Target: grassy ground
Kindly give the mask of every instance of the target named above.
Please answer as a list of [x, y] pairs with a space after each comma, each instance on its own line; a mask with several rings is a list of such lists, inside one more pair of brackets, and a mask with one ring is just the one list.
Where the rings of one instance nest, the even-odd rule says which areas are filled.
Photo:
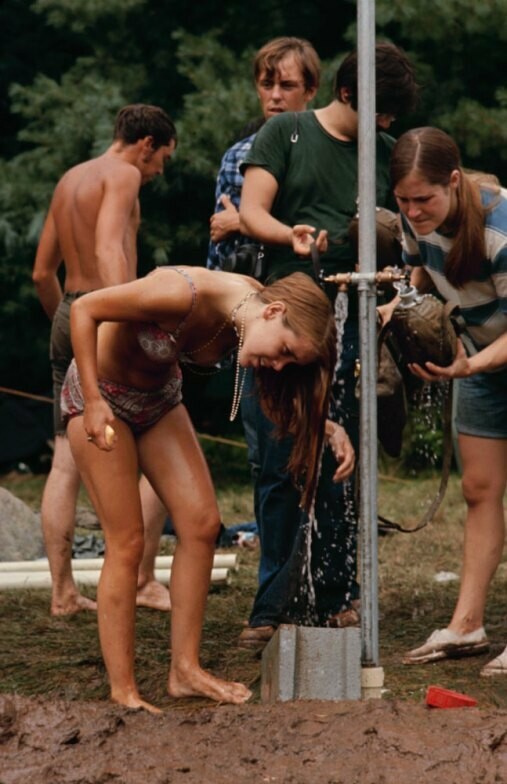
[[[481, 707], [507, 707], [507, 681], [479, 678], [480, 667], [507, 643], [505, 620], [507, 613], [507, 558], [503, 562], [492, 585], [485, 624], [493, 647], [490, 655], [413, 668], [400, 665], [400, 653], [422, 642], [434, 628], [446, 626], [458, 592], [458, 582], [439, 583], [434, 580], [436, 572], [459, 572], [464, 511], [457, 475], [453, 476], [443, 505], [435, 522], [415, 535], [396, 533], [379, 537], [379, 594], [381, 663], [385, 671], [386, 697], [422, 702], [428, 684], [437, 684], [475, 696]], [[84, 614], [64, 619], [53, 619], [48, 616], [49, 592], [44, 590], [0, 591], [0, 633], [1, 691], [73, 699], [106, 699], [107, 686], [98, 644], [94, 614]], [[248, 613], [256, 585], [257, 552], [239, 550], [240, 568], [229, 586], [211, 588], [203, 636], [202, 657], [204, 665], [223, 676], [249, 683], [259, 699], [259, 659], [235, 647], [236, 638]], [[142, 694], [162, 706], [172, 704], [166, 696], [167, 650], [170, 619], [157, 612], [138, 610], [136, 668]], [[252, 519], [252, 497], [244, 450], [205, 444], [225, 524]], [[379, 512], [408, 526], [414, 524], [438, 486], [438, 477], [401, 478], [390, 476], [381, 478], [379, 488]], [[38, 510], [44, 477], [0, 476], [2, 485]], [[91, 596], [95, 589], [86, 589]]]

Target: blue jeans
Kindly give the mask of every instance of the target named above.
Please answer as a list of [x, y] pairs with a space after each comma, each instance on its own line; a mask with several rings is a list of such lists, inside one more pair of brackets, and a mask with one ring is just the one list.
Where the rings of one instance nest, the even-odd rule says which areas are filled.
[[[336, 466], [330, 450], [325, 449], [316, 498], [317, 532], [311, 532], [308, 519], [299, 506], [300, 494], [286, 470], [293, 439], [274, 440], [273, 425], [262, 413], [255, 390], [254, 375], [249, 370], [242, 400], [242, 415], [250, 454], [255, 455], [258, 463], [254, 494], [254, 503], [260, 543], [259, 584], [249, 622], [251, 626], [276, 625], [284, 621], [319, 624], [324, 623], [329, 616], [346, 608], [359, 594], [356, 577], [357, 518], [355, 513], [352, 482], [333, 484], [332, 477]], [[337, 405], [332, 407], [331, 417], [345, 426], [357, 452], [358, 440], [358, 402], [355, 396], [354, 366], [358, 351], [358, 327], [356, 320], [346, 323], [340, 371], [335, 385]], [[310, 533], [311, 537], [309, 575], [306, 555]]]
[[476, 437], [502, 439], [507, 438], [507, 368], [496, 372], [488, 373], [478, 373], [467, 378], [458, 379], [457, 391], [458, 397], [457, 404], [456, 425], [458, 433]]

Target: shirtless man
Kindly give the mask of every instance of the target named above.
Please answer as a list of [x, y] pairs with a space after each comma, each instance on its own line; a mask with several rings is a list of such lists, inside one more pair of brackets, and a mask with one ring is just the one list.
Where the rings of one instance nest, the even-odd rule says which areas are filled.
[[[41, 304], [52, 322], [50, 354], [53, 377], [55, 443], [52, 467], [45, 486], [41, 508], [42, 529], [52, 578], [51, 615], [68, 615], [84, 609], [96, 610], [96, 603], [80, 594], [73, 578], [71, 564], [75, 514], [80, 478], [71, 453], [60, 411], [60, 392], [67, 368], [72, 358], [69, 319], [71, 302], [85, 292], [135, 280], [137, 267], [136, 239], [140, 222], [139, 191], [141, 186], [162, 173], [176, 146], [176, 130], [170, 118], [159, 107], [137, 104], [122, 108], [116, 118], [113, 142], [103, 155], [75, 166], [66, 172], [57, 184], [40, 238], [33, 271], [33, 279]], [[145, 526], [145, 549], [138, 576], [137, 605], [163, 610], [170, 610], [169, 593], [165, 587], [155, 581], [154, 568], [165, 512], [158, 498], [146, 480], [142, 478], [140, 486]], [[57, 273], [62, 262], [66, 271], [63, 293]]]

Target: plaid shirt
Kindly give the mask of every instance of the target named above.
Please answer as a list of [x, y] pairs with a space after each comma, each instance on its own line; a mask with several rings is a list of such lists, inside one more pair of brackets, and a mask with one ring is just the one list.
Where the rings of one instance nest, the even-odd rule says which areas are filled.
[[[215, 207], [214, 212], [221, 212], [224, 208], [220, 202], [220, 198], [223, 194], [227, 194], [236, 208], [239, 209], [243, 179], [239, 169], [251, 147], [256, 134], [252, 134], [229, 148], [223, 156], [217, 178], [215, 194]], [[252, 240], [237, 233], [218, 243], [210, 241], [206, 266], [210, 269], [221, 269], [223, 261], [234, 249], [238, 244], [251, 243]]]

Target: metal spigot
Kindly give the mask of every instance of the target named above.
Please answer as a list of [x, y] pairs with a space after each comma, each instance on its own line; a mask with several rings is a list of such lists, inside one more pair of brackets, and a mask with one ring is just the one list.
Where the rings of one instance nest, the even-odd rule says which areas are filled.
[[420, 303], [424, 296], [419, 293], [416, 287], [410, 284], [410, 275], [408, 270], [399, 281], [393, 284], [394, 288], [397, 289], [400, 299], [398, 306], [403, 309], [410, 308]]
[[406, 272], [397, 267], [387, 268], [381, 271], [368, 273], [354, 272], [339, 273], [324, 277], [325, 282], [334, 283], [340, 286], [345, 286], [345, 289], [339, 290], [346, 290], [349, 285], [358, 283], [361, 281], [367, 281], [379, 283], [390, 283], [396, 281], [400, 281], [406, 277]]

